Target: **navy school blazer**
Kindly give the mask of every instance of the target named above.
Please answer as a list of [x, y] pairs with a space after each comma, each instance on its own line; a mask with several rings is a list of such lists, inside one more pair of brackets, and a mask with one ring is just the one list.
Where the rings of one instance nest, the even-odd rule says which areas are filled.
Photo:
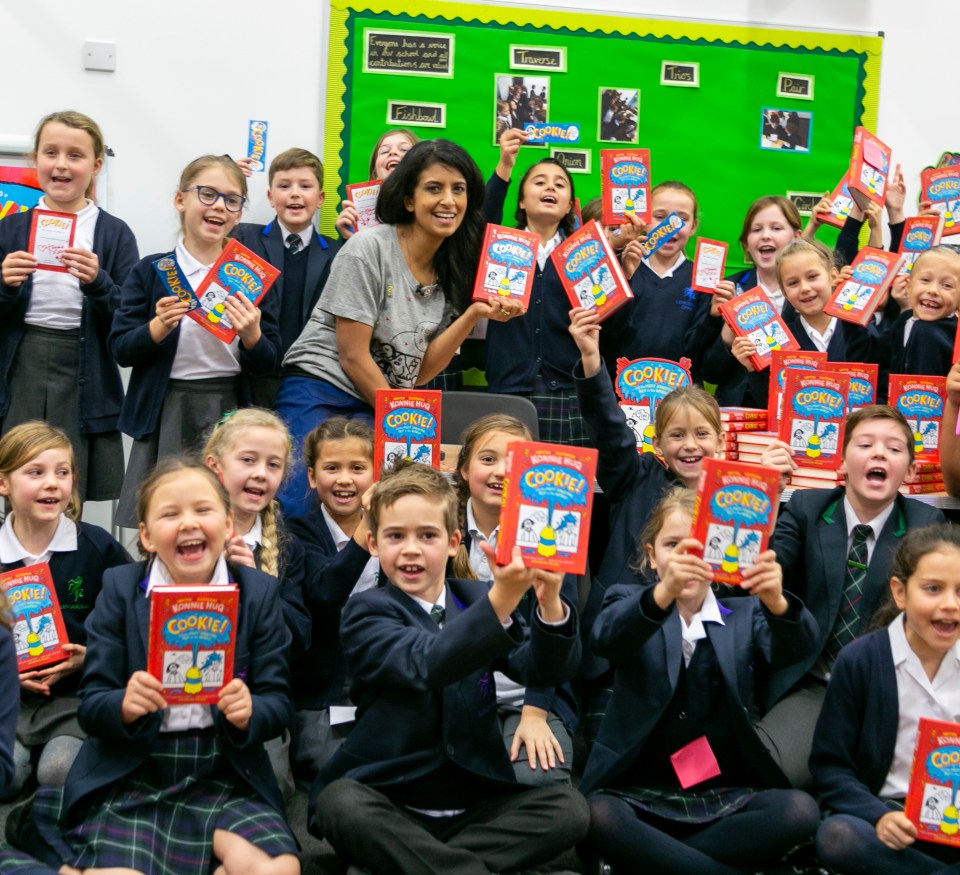
[[[126, 223], [101, 209], [97, 217], [92, 250], [99, 260], [100, 269], [93, 283], [80, 286], [82, 301], [77, 375], [80, 431], [86, 435], [116, 431], [124, 398], [123, 387], [118, 369], [108, 345], [112, 317], [120, 302], [120, 288], [139, 258], [135, 236]], [[7, 286], [0, 277], [0, 420], [6, 415], [11, 401], [8, 382], [11, 368], [26, 328], [24, 320], [32, 294], [33, 276], [17, 287]], [[0, 261], [11, 252], [28, 250], [32, 214], [32, 210], [9, 216], [0, 223]]]
[[[79, 722], [88, 735], [67, 777], [60, 823], [66, 829], [82, 820], [86, 802], [92, 795], [129, 775], [144, 764], [158, 735], [162, 719], [161, 712], [146, 715], [126, 726], [121, 719], [121, 705], [129, 677], [136, 671], [146, 669], [150, 603], [141, 584], [147, 576], [147, 564], [142, 562], [111, 569], [104, 575], [102, 593], [87, 623], [87, 649], [80, 691]], [[247, 732], [238, 731], [213, 705], [215, 725], [224, 754], [238, 776], [279, 813], [285, 810], [263, 742], [275, 737], [292, 724], [293, 713], [290, 695], [288, 652], [291, 637], [281, 613], [274, 579], [252, 568], [231, 565], [231, 576], [241, 589], [234, 661], [234, 675], [244, 677], [252, 695], [253, 711]]]
[[[295, 660], [308, 650], [311, 642], [312, 626], [309, 613], [304, 603], [303, 591], [306, 572], [303, 546], [297, 538], [291, 535], [285, 523], [281, 519], [278, 523], [278, 530], [283, 530], [280, 545], [277, 582], [281, 602], [280, 607], [285, 622], [292, 635], [290, 652], [291, 660]], [[262, 544], [254, 552], [256, 567], [262, 571]]]

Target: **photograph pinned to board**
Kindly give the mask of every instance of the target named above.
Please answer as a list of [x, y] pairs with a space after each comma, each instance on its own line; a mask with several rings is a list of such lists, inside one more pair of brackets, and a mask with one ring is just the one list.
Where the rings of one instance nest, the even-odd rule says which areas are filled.
[[761, 127], [760, 148], [766, 150], [809, 152], [813, 119], [813, 113], [771, 108], [764, 108], [761, 113]]
[[600, 87], [599, 92], [599, 124], [598, 139], [602, 142], [639, 143], [639, 110], [640, 90], [636, 88], [608, 87]]
[[542, 76], [521, 76], [509, 74], [495, 74], [495, 114], [494, 145], [499, 144], [500, 138], [505, 131], [514, 128], [522, 130], [527, 123], [539, 124], [548, 121], [549, 78]]

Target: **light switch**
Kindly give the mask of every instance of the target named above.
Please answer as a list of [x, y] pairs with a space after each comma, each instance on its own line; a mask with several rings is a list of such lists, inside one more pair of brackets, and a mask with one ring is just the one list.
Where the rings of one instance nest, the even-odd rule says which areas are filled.
[[85, 70], [111, 72], [116, 70], [116, 44], [112, 42], [100, 42], [88, 41], [83, 44], [83, 66]]

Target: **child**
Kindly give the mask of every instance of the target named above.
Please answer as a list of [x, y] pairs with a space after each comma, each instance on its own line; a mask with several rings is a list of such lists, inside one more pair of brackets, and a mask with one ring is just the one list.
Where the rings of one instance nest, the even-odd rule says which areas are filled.
[[893, 605], [878, 619], [885, 625], [846, 648], [835, 664], [817, 728], [810, 763], [821, 796], [832, 815], [821, 824], [817, 834], [817, 851], [823, 862], [838, 871], [882, 875], [951, 871], [943, 867], [960, 862], [959, 849], [927, 842], [917, 843], [917, 830], [903, 812], [920, 717], [960, 722], [960, 673], [957, 666], [960, 661], [960, 529], [946, 523], [912, 531], [903, 542], [892, 565], [890, 583]]
[[19, 697], [11, 693], [19, 683], [18, 676], [17, 655], [10, 625], [9, 607], [4, 595], [0, 591], [0, 689], [7, 691], [0, 701], [0, 799], [8, 794], [14, 774], [14, 749], [19, 707]]
[[[479, 318], [505, 320], [520, 312], [515, 300], [496, 304], [468, 301], [482, 238], [482, 180], [476, 164], [460, 146], [445, 140], [430, 140], [414, 145], [384, 184], [377, 203], [377, 215], [382, 224], [350, 239], [335, 260], [327, 287], [304, 332], [284, 358], [284, 374], [276, 406], [299, 445], [312, 427], [332, 415], [361, 416], [371, 422], [376, 388], [409, 388], [426, 383], [448, 363]], [[296, 469], [281, 494], [285, 510], [291, 516], [305, 513], [310, 506], [295, 496], [303, 494], [303, 474]]]
[[[312, 223], [324, 200], [322, 163], [314, 154], [302, 148], [291, 148], [277, 155], [270, 164], [268, 201], [276, 211], [275, 219], [265, 226], [251, 223], [239, 223], [232, 236], [282, 271], [262, 304], [276, 312], [279, 325], [281, 359], [301, 333], [321, 294], [340, 243], [317, 232]], [[279, 362], [273, 374], [252, 378], [253, 398], [258, 406], [272, 409], [279, 386]]]
[[[278, 735], [291, 718], [287, 656], [290, 634], [282, 619], [273, 580], [255, 569], [226, 563], [222, 549], [233, 533], [228, 494], [211, 471], [199, 463], [167, 459], [143, 482], [138, 499], [141, 546], [151, 560], [112, 570], [103, 577], [103, 594], [88, 622], [89, 650], [81, 691], [80, 718], [89, 735], [61, 795], [41, 788], [33, 810], [40, 833], [71, 870], [114, 868], [143, 872], [206, 875], [219, 860], [221, 873], [253, 872], [298, 875], [297, 844], [282, 815], [283, 805], [262, 742]], [[150, 599], [153, 587], [175, 581], [182, 584], [237, 583], [240, 593], [233, 679], [221, 689], [216, 707], [167, 706], [160, 681], [145, 671]]]
[[[529, 429], [515, 417], [503, 414], [490, 414], [475, 421], [463, 433], [455, 483], [458, 495], [461, 544], [452, 564], [454, 578], [492, 580], [491, 570], [482, 546], [485, 542], [495, 549], [498, 541], [502, 491], [507, 449], [511, 441], [532, 439]], [[495, 676], [500, 723], [517, 779], [520, 783], [538, 785], [557, 780], [569, 783], [573, 764], [573, 736], [578, 718], [576, 698], [568, 685], [540, 689], [526, 688], [498, 671]], [[561, 593], [572, 604], [578, 604], [577, 578], [565, 574]], [[521, 600], [520, 609], [526, 622], [532, 622], [533, 597]]]
[[[777, 520], [771, 545], [786, 573], [785, 588], [803, 600], [817, 619], [819, 634], [803, 660], [777, 671], [771, 680], [767, 707], [774, 705], [760, 726], [771, 751], [795, 786], [810, 786], [807, 756], [832, 665], [842, 645], [858, 636], [880, 601], [894, 554], [907, 531], [944, 520], [941, 511], [898, 493], [901, 484], [912, 477], [914, 457], [912, 430], [898, 411], [879, 405], [862, 408], [847, 417], [840, 471], [845, 477], [845, 485], [831, 489], [796, 490]], [[767, 453], [766, 463], [788, 474], [793, 469], [786, 444], [778, 444]]]
[[[757, 735], [750, 715], [763, 699], [764, 669], [800, 659], [816, 635], [815, 623], [800, 601], [782, 590], [782, 572], [772, 551], [765, 551], [745, 573], [741, 590], [750, 597], [717, 598], [710, 586], [713, 570], [701, 557], [703, 545], [689, 536], [696, 494], [677, 486], [658, 504], [642, 536], [645, 563], [659, 578], [653, 587], [618, 585], [609, 589], [593, 634], [594, 647], [615, 666], [614, 692], [580, 783], [591, 807], [590, 845], [620, 872], [742, 872], [773, 864], [789, 850], [813, 836], [820, 818], [815, 800], [802, 791], [782, 789], [788, 785]], [[674, 762], [677, 752], [691, 753], [690, 745], [700, 745], [700, 756], [714, 767], [686, 776]]]
[[947, 374], [946, 389], [947, 396], [944, 408], [942, 422], [948, 424], [941, 430], [940, 449], [941, 464], [947, 493], [954, 497], [960, 496], [960, 437], [950, 425], [960, 420], [960, 363], [955, 363]]
[[[325, 768], [311, 796], [310, 830], [327, 838], [342, 857], [374, 872], [504, 872], [549, 860], [584, 836], [587, 826], [586, 804], [572, 788], [561, 784], [525, 789], [517, 785], [497, 721], [491, 671], [499, 667], [527, 685], [553, 685], [573, 676], [580, 650], [574, 609], [560, 598], [561, 574], [524, 568], [518, 547], [510, 564], [496, 567], [490, 590], [471, 582], [444, 579], [446, 563], [459, 549], [456, 495], [441, 473], [425, 466], [407, 464], [384, 475], [371, 497], [368, 543], [388, 581], [385, 587], [368, 590], [347, 601], [340, 633], [359, 717], [353, 731]], [[514, 610], [533, 585], [538, 605], [528, 627]]]
[[[42, 562], [48, 562], [69, 641], [63, 648], [71, 655], [67, 660], [19, 675], [21, 705], [14, 756], [17, 771], [7, 790], [14, 795], [26, 784], [36, 759], [37, 779], [42, 784], [62, 784], [85, 736], [77, 720], [77, 690], [86, 653], [87, 635], [84, 624], [97, 599], [105, 570], [130, 562], [126, 552], [104, 529], [79, 521], [80, 505], [73, 448], [65, 432], [37, 420], [14, 426], [0, 441], [0, 493], [5, 499], [6, 517], [0, 532], [0, 571], [8, 571]], [[7, 690], [8, 698], [16, 698], [13, 689]]]
[[309, 433], [304, 443], [304, 461], [316, 502], [309, 514], [289, 520], [290, 531], [302, 543], [305, 553], [305, 598], [312, 622], [313, 635], [310, 649], [294, 665], [294, 701], [296, 713], [292, 755], [295, 774], [312, 782], [344, 738], [346, 725], [331, 721], [331, 706], [348, 706], [344, 661], [339, 635], [341, 611], [349, 596], [376, 585], [379, 562], [369, 554], [367, 539], [368, 530], [364, 506], [373, 483], [373, 430], [365, 422], [332, 416]]
[[110, 346], [119, 364], [132, 369], [119, 427], [134, 439], [116, 517], [119, 526], [135, 526], [135, 491], [157, 459], [192, 448], [198, 439], [224, 413], [251, 402], [250, 376], [273, 373], [279, 357], [279, 337], [275, 310], [255, 308], [245, 296], [233, 293], [224, 302], [225, 312], [238, 336], [228, 345], [186, 316], [188, 306], [173, 290], [185, 283], [195, 290], [220, 254], [230, 231], [238, 224], [246, 197], [246, 180], [240, 168], [227, 156], [204, 156], [191, 162], [183, 171], [173, 203], [181, 218], [182, 237], [173, 252], [149, 256], [138, 263], [124, 285], [110, 335]]
[[63, 250], [62, 259], [66, 272], [37, 269], [37, 257], [27, 250], [34, 211], [10, 214], [0, 225], [0, 258], [3, 270], [0, 285], [0, 414], [2, 434], [23, 421], [42, 419], [66, 431], [77, 454], [81, 498], [94, 501], [117, 499], [123, 478], [123, 452], [118, 424], [123, 398], [122, 380], [107, 343], [112, 315], [119, 303], [120, 287], [139, 257], [135, 237], [127, 225], [98, 207], [90, 197], [106, 153], [102, 132], [92, 118], [77, 112], [56, 112], [42, 119], [37, 129], [32, 157], [43, 192], [38, 209], [74, 214], [76, 218], [74, 245]]

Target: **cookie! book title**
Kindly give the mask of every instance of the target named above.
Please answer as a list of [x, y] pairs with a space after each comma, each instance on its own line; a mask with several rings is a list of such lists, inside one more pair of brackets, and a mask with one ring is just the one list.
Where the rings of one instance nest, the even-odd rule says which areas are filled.
[[952, 236], [960, 233], [960, 166], [953, 165], [935, 168], [928, 168], [921, 171], [921, 188], [920, 201], [930, 201], [933, 208], [944, 216], [943, 236]]
[[163, 695], [168, 704], [216, 704], [220, 689], [232, 679], [239, 594], [237, 587], [232, 584], [223, 586], [205, 585], [192, 586], [182, 585], [155, 586], [150, 593], [150, 618], [147, 671], [161, 682]]
[[628, 424], [635, 434], [638, 451], [642, 453], [654, 452], [653, 439], [655, 435], [655, 418], [656, 408], [660, 401], [674, 390], [691, 384], [690, 359], [684, 358], [679, 362], [656, 358], [629, 360], [620, 357], [616, 363], [617, 370], [615, 388], [620, 399], [619, 404]]
[[779, 350], [787, 351], [799, 349], [799, 344], [779, 315], [768, 297], [758, 286], [722, 304], [719, 309], [722, 316], [736, 336], [745, 336], [750, 338], [754, 345], [756, 352], [750, 358], [755, 370], [761, 371], [770, 365], [772, 352]]
[[785, 375], [788, 368], [810, 371], [815, 371], [826, 363], [828, 355], [824, 352], [812, 351], [786, 351], [778, 350], [771, 353], [771, 360], [769, 380], [767, 419], [770, 424], [778, 422], [781, 414]]
[[536, 260], [539, 243], [539, 235], [526, 231], [493, 224], [487, 224], [481, 251], [481, 258], [474, 285], [472, 299], [482, 301], [511, 298], [520, 302], [524, 309], [528, 308], [537, 264]]
[[917, 828], [919, 840], [960, 847], [960, 827], [957, 804], [958, 787], [960, 787], [960, 724], [920, 717], [917, 739], [904, 811], [905, 815]]
[[778, 438], [790, 445], [795, 460], [802, 466], [836, 470], [841, 463], [843, 438], [847, 413], [850, 378], [844, 374], [828, 371], [810, 372], [798, 370], [787, 370], [785, 380], [782, 413], [779, 423]]
[[68, 640], [57, 595], [48, 564], [40, 563], [16, 569], [0, 574], [0, 584], [5, 592], [13, 624], [13, 634], [16, 648], [18, 672], [31, 671], [66, 659], [71, 655], [62, 648]]
[[901, 242], [897, 253], [903, 256], [898, 275], [908, 274], [912, 272], [913, 266], [922, 253], [939, 244], [942, 236], [945, 224], [945, 217], [942, 213], [935, 216], [922, 216], [910, 217], [905, 220]]
[[902, 414], [912, 430], [915, 456], [918, 460], [939, 462], [940, 456], [939, 448], [943, 413], [946, 401], [946, 378], [941, 376], [908, 375], [890, 374], [889, 379], [888, 404]]
[[704, 460], [699, 480], [691, 534], [704, 545], [703, 559], [714, 569], [714, 581], [734, 585], [741, 584], [743, 570], [751, 566], [759, 554], [766, 550], [775, 520], [778, 503], [779, 472], [753, 464], [708, 458]]
[[375, 401], [374, 470], [377, 480], [383, 470], [392, 468], [400, 461], [407, 460], [435, 467], [440, 465], [441, 413], [441, 390], [428, 390], [377, 389]]
[[871, 321], [885, 293], [896, 277], [904, 256], [871, 247], [864, 247], [851, 264], [852, 272], [850, 279], [839, 283], [824, 309], [827, 314], [864, 327]]
[[633, 293], [622, 271], [619, 261], [610, 245], [602, 228], [596, 221], [591, 220], [554, 249], [550, 255], [572, 307], [581, 307], [599, 312], [601, 322], [634, 298]]
[[508, 445], [496, 558], [498, 565], [511, 562], [514, 546], [519, 546], [526, 566], [577, 574], [585, 573], [598, 453], [596, 450], [531, 441], [516, 441]]
[[848, 180], [848, 188], [853, 199], [861, 209], [865, 209], [871, 202], [883, 206], [885, 202], [887, 185], [891, 165], [892, 149], [864, 127], [858, 126], [855, 130]]
[[604, 226], [628, 223], [632, 214], [645, 223], [650, 223], [650, 189], [651, 185], [650, 154], [648, 149], [604, 149], [601, 153], [602, 219]]
[[849, 362], [830, 362], [829, 370], [850, 376], [850, 388], [848, 396], [848, 409], [849, 413], [855, 412], [861, 408], [875, 404], [879, 369], [879, 364]]

